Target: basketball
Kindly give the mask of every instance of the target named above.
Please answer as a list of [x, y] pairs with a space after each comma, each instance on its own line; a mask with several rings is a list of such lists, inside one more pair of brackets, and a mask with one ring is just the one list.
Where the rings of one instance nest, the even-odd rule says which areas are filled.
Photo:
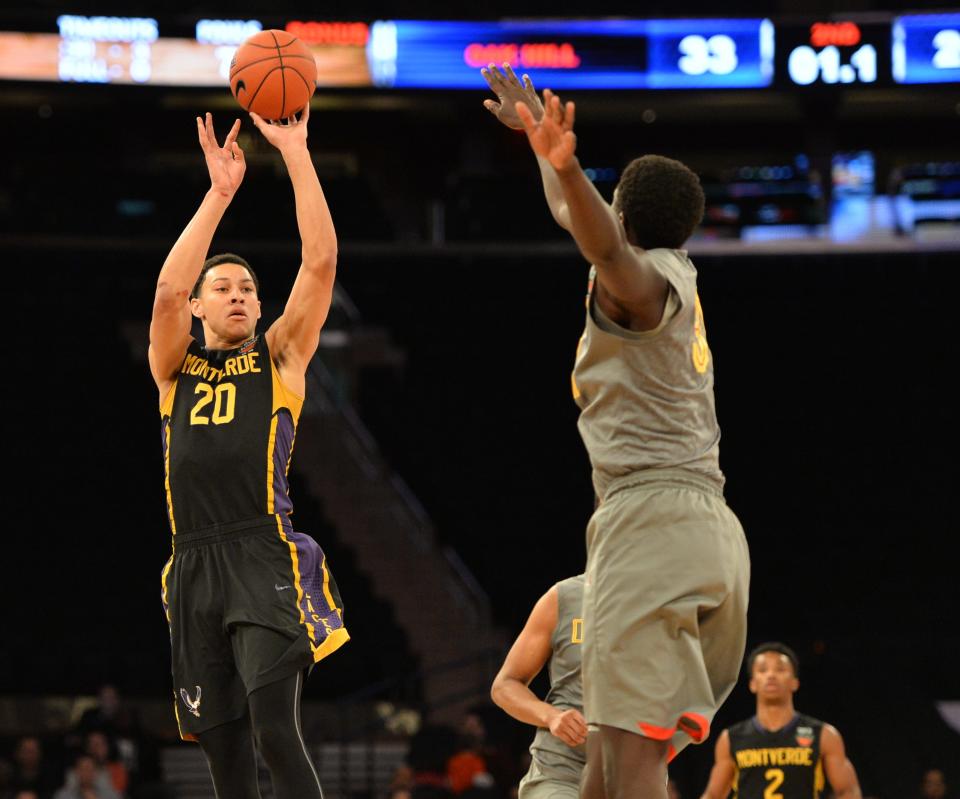
[[243, 108], [256, 113], [267, 120], [281, 120], [292, 116], [306, 106], [315, 90], [317, 73], [316, 63], [312, 52], [300, 39], [285, 31], [273, 29], [261, 31], [248, 38], [236, 51], [230, 65], [229, 80], [232, 93]]

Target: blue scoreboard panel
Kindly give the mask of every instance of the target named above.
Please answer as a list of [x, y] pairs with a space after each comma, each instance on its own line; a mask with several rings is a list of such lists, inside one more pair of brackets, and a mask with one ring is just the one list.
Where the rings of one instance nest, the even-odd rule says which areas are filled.
[[772, 22], [764, 19], [681, 19], [673, 20], [612, 20], [475, 22], [393, 20], [373, 23], [367, 52], [374, 83], [382, 87], [476, 89], [479, 69], [489, 64], [509, 62], [517, 72], [529, 72], [538, 86], [559, 89], [740, 89], [769, 87], [773, 79], [774, 37]]
[[894, 19], [892, 28], [893, 50], [893, 77], [898, 83], [909, 84], [960, 82], [960, 13], [948, 14], [932, 14], [900, 16]]

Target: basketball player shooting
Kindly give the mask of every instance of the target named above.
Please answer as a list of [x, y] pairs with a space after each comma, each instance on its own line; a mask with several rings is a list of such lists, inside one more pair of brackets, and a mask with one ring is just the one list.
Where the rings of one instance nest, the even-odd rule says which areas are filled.
[[[215, 230], [245, 178], [245, 156], [237, 141], [239, 119], [219, 146], [210, 114], [195, 121], [211, 184], [197, 211], [169, 253], [159, 275], [150, 329], [149, 363], [160, 397], [166, 478], [165, 491], [174, 552], [162, 573], [162, 593], [171, 636], [175, 711], [182, 738], [200, 741], [219, 799], [258, 799], [256, 747], [270, 771], [276, 799], [322, 799], [319, 781], [306, 750], [300, 728], [300, 699], [305, 672], [348, 640], [339, 595], [322, 551], [313, 539], [291, 528], [287, 472], [305, 389], [305, 374], [331, 303], [337, 254], [335, 228], [307, 147], [309, 106], [300, 117], [276, 126], [251, 113], [256, 128], [281, 153], [293, 187], [303, 260], [282, 315], [261, 335], [256, 328], [261, 315], [258, 279], [247, 261], [233, 253], [207, 257]], [[191, 315], [202, 322], [204, 344], [191, 337]]]
[[580, 794], [585, 799], [637, 796], [666, 799], [667, 764], [685, 745], [705, 740], [712, 718], [735, 684], [745, 645], [749, 558], [742, 527], [724, 501], [713, 387], [713, 365], [696, 284], [697, 271], [683, 247], [702, 217], [705, 199], [697, 176], [681, 162], [651, 154], [636, 159], [624, 168], [611, 207], [598, 192], [577, 161], [574, 106], [545, 90], [542, 104], [526, 75], [522, 84], [505, 63], [503, 73], [493, 64], [481, 72], [498, 99], [485, 101], [485, 107], [507, 126], [524, 130], [538, 162], [549, 209], [591, 265], [584, 332], [576, 353], [572, 382], [574, 398], [581, 410], [578, 425], [591, 461], [598, 505], [587, 529], [587, 559], [584, 584], [582, 666], [584, 713], [589, 726], [586, 767]]

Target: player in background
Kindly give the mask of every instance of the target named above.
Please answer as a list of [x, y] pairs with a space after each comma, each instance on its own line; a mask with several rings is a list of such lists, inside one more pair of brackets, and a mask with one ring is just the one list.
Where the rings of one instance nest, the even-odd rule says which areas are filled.
[[726, 799], [732, 791], [736, 799], [820, 799], [827, 781], [836, 799], [861, 799], [861, 793], [855, 770], [847, 756], [841, 734], [831, 725], [795, 711], [793, 696], [799, 687], [798, 660], [792, 649], [779, 642], [769, 642], [756, 647], [748, 657], [749, 689], [756, 697], [756, 715], [721, 732], [715, 747], [715, 761], [703, 799]]
[[[581, 666], [583, 574], [556, 583], [536, 603], [523, 629], [511, 648], [491, 687], [491, 696], [494, 702], [514, 718], [539, 728], [530, 747], [531, 764], [519, 787], [519, 799], [577, 799], [585, 760], [586, 722], [582, 714]], [[549, 661], [550, 690], [544, 700], [539, 699], [527, 686]]]

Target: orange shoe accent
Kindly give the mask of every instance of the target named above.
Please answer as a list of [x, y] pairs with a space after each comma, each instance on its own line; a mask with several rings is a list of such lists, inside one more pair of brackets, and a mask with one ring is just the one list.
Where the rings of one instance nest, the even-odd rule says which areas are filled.
[[669, 740], [673, 736], [676, 731], [676, 727], [670, 728], [660, 727], [642, 722], [638, 722], [638, 726], [644, 736], [656, 740], [662, 741]]
[[667, 761], [668, 764], [676, 757], [678, 753], [676, 749], [673, 744], [668, 744]]
[[688, 712], [683, 714], [678, 721], [678, 727], [690, 736], [695, 743], [700, 743], [708, 736], [710, 728], [710, 722], [704, 717], [695, 713]]

